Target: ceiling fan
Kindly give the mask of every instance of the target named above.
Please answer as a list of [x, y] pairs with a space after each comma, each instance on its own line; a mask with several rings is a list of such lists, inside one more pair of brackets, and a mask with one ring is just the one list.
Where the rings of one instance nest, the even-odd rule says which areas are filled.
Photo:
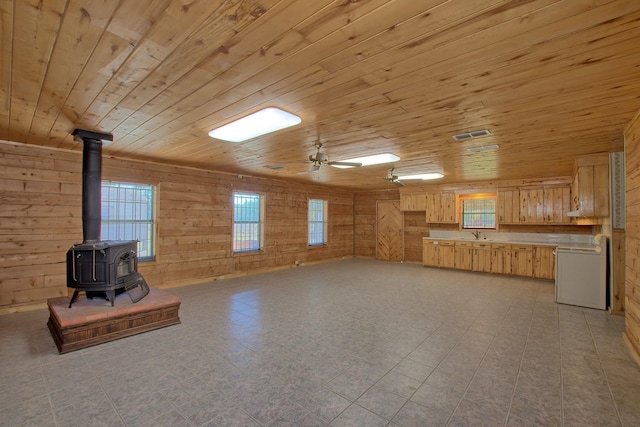
[[316, 154], [309, 155], [309, 159], [313, 164], [310, 171], [315, 171], [319, 170], [322, 164], [326, 164], [334, 166], [359, 167], [363, 165], [360, 163], [350, 162], [330, 161], [328, 155], [320, 151], [323, 145], [319, 140], [315, 145], [316, 149]]
[[398, 187], [402, 187], [404, 186], [401, 181], [400, 181], [398, 176], [393, 174], [394, 168], [392, 168], [388, 170], [388, 174], [387, 175], [384, 179]]

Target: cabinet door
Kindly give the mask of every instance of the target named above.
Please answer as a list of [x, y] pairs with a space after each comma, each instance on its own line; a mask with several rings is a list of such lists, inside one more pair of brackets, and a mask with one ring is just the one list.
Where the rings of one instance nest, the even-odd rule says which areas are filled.
[[521, 206], [520, 211], [521, 223], [532, 224], [544, 224], [545, 221], [544, 216], [544, 192], [543, 188], [536, 188], [534, 189], [520, 189]]
[[463, 270], [472, 270], [472, 249], [471, 243], [455, 243], [455, 268]]
[[482, 272], [491, 272], [491, 251], [489, 243], [484, 245], [480, 245], [476, 245], [473, 249], [472, 270]]
[[440, 199], [439, 222], [444, 223], [457, 223], [456, 212], [456, 197], [455, 193], [451, 192], [444, 192], [440, 194]]
[[520, 222], [520, 192], [516, 189], [498, 190], [498, 223], [503, 223], [507, 224]]
[[429, 266], [438, 267], [438, 255], [439, 245], [438, 241], [424, 240], [423, 243], [423, 266]]
[[504, 246], [500, 245], [492, 245], [491, 252], [491, 272], [497, 274], [504, 274], [504, 267], [505, 265], [504, 260], [505, 250]]
[[610, 215], [609, 198], [609, 166], [608, 165], [596, 165], [593, 167], [594, 185], [593, 189], [594, 193], [593, 196], [594, 202], [593, 200], [594, 215], [597, 217], [607, 217]]
[[455, 248], [453, 242], [441, 242], [439, 250], [439, 266], [445, 268], [455, 268]]
[[403, 211], [425, 211], [425, 193], [406, 193], [400, 195], [400, 209]]
[[456, 197], [454, 192], [444, 192], [442, 193], [427, 193], [425, 197], [426, 222], [431, 223], [456, 223]]
[[440, 193], [426, 193], [425, 199], [426, 223], [435, 223], [439, 222], [440, 200]]
[[539, 246], [534, 247], [533, 266], [533, 275], [535, 278], [548, 279], [555, 279], [555, 257], [553, 253], [555, 247]]
[[574, 179], [573, 188], [575, 192], [572, 199], [580, 213], [581, 217], [609, 217], [609, 169], [608, 162], [604, 164], [588, 165], [578, 167]]
[[548, 224], [562, 224], [571, 223], [571, 218], [566, 215], [571, 209], [571, 190], [569, 186], [563, 187], [548, 187], [544, 189], [544, 212], [545, 222]]
[[533, 277], [533, 247], [529, 245], [525, 245], [521, 246], [513, 246], [512, 251], [512, 274], [519, 276]]
[[594, 198], [593, 166], [583, 166], [578, 168], [577, 177], [578, 201], [580, 216], [589, 217], [595, 217], [594, 203], [593, 196]]

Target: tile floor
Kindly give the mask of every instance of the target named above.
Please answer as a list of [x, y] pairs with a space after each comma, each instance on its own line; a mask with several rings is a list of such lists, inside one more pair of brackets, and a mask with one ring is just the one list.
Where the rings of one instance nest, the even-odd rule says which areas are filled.
[[621, 339], [624, 319], [599, 311], [554, 304], [554, 285], [550, 282], [426, 268], [416, 265], [353, 259], [169, 290], [183, 300], [180, 312], [182, 324], [59, 356], [46, 326], [48, 311], [42, 310], [0, 316], [0, 425], [5, 426], [389, 426], [640, 426], [640, 366], [629, 357]]

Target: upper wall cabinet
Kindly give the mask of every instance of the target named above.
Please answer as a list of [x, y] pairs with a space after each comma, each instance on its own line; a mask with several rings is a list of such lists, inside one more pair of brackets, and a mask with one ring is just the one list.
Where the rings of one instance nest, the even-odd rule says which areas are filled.
[[545, 223], [550, 224], [564, 224], [571, 223], [571, 218], [567, 215], [571, 208], [571, 191], [570, 186], [557, 187], [548, 187], [544, 188], [544, 215]]
[[574, 172], [574, 177], [572, 185], [572, 208], [577, 211], [579, 217], [609, 217], [609, 158], [608, 153], [599, 153], [592, 155], [577, 157]]
[[524, 189], [520, 189], [520, 196], [521, 204], [520, 209], [521, 223], [528, 224], [545, 224], [544, 207], [544, 189], [540, 187], [538, 188]]
[[425, 211], [426, 209], [425, 193], [424, 192], [420, 193], [404, 193], [400, 195], [400, 207], [402, 211]]
[[498, 194], [498, 223], [507, 224], [515, 224], [520, 223], [520, 191], [517, 189], [499, 189]]
[[498, 189], [498, 222], [502, 224], [566, 224], [572, 221], [566, 214], [571, 210], [571, 190], [569, 185], [564, 185], [537, 187], [528, 187], [516, 189]]
[[454, 192], [440, 192], [436, 193], [426, 193], [426, 223], [457, 223], [456, 204], [456, 196]]

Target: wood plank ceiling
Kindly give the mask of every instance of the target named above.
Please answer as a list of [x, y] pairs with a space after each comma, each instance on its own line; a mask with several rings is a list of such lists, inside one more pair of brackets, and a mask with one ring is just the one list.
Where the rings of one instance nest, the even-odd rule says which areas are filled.
[[[147, 160], [227, 172], [326, 184], [360, 190], [381, 189], [391, 185], [383, 179], [391, 165], [399, 175], [438, 171], [445, 173], [441, 183], [570, 175], [575, 155], [623, 150], [623, 128], [640, 108], [640, 0], [311, 0], [45, 0], [0, 1], [0, 139], [44, 146], [82, 150], [69, 134], [75, 127], [113, 133], [115, 141], [104, 149], [105, 155]], [[277, 106], [300, 115], [303, 123], [293, 128], [237, 144], [208, 138], [207, 131], [266, 106]], [[331, 161], [389, 151], [401, 157], [397, 163], [343, 170], [325, 166], [311, 174], [308, 159], [319, 139]], [[492, 135], [459, 143], [451, 135], [487, 128]], [[497, 151], [473, 153], [466, 149], [498, 143]]]

